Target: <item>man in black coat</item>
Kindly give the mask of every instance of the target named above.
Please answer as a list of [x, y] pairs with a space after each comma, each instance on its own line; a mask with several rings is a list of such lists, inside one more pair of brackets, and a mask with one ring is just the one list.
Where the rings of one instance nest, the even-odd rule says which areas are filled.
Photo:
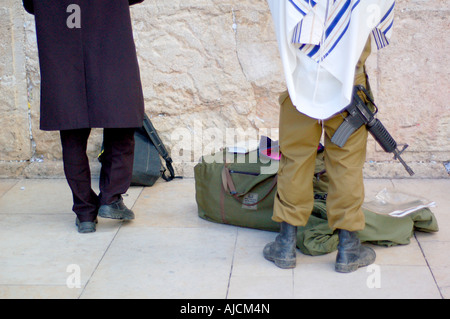
[[[134, 128], [142, 126], [144, 113], [144, 103], [138, 63], [133, 36], [128, 0], [107, 1], [103, 0], [24, 0], [24, 6], [27, 11], [35, 15], [41, 77], [41, 88], [40, 129], [45, 130], [60, 130], [65, 175], [73, 194], [73, 211], [77, 214], [76, 222], [79, 233], [92, 232], [96, 229], [97, 216], [118, 219], [134, 219], [134, 213], [123, 204], [122, 196], [128, 189], [131, 182], [134, 154]], [[87, 144], [91, 128], [104, 128], [104, 150], [100, 175], [100, 195], [95, 194], [91, 187], [91, 178], [88, 158], [86, 154]]]

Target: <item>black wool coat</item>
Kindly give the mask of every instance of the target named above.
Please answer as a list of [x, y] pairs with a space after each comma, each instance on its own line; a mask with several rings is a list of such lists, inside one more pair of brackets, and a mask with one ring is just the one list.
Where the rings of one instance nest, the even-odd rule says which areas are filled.
[[86, 128], [122, 128], [143, 126], [144, 102], [139, 69], [132, 29], [128, 0], [34, 0], [27, 6], [35, 16], [41, 78], [41, 113], [40, 126], [42, 130], [62, 130]]

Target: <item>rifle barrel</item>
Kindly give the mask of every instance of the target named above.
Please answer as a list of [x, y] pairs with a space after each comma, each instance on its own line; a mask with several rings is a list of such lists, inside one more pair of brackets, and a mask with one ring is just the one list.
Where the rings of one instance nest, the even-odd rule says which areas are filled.
[[404, 167], [409, 174], [411, 176], [415, 175], [414, 171], [411, 169], [401, 157], [399, 152], [398, 149], [395, 149], [393, 153], [394, 153], [395, 157], [394, 158], [400, 161], [400, 162]]

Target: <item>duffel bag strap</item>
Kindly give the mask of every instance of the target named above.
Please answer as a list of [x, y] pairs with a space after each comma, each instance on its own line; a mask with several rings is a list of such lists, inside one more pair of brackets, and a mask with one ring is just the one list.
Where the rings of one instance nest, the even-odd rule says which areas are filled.
[[227, 164], [225, 164], [222, 171], [222, 182], [224, 191], [228, 193], [237, 201], [243, 205], [248, 206], [254, 206], [260, 203], [267, 198], [277, 184], [277, 174], [273, 179], [272, 183], [270, 186], [268, 191], [260, 200], [255, 203], [249, 204], [244, 203], [242, 199], [239, 197], [243, 195], [237, 192], [228, 167], [227, 168]]
[[230, 172], [227, 166], [227, 164], [225, 164], [222, 171], [222, 181], [224, 190], [232, 195], [236, 195], [237, 193], [233, 180], [232, 180]]

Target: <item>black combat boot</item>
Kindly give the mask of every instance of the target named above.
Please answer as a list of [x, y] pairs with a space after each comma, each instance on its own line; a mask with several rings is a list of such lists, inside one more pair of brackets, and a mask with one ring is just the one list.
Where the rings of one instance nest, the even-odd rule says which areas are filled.
[[356, 271], [358, 268], [367, 266], [375, 262], [376, 256], [374, 250], [368, 247], [362, 246], [356, 232], [352, 232], [340, 229], [338, 230], [339, 238], [338, 251], [336, 259], [335, 270], [341, 273], [348, 273]]
[[274, 262], [278, 267], [285, 269], [294, 268], [296, 265], [296, 243], [297, 227], [284, 222], [281, 223], [280, 234], [276, 238], [275, 242], [270, 243], [265, 246], [263, 253], [265, 258], [270, 261]]

